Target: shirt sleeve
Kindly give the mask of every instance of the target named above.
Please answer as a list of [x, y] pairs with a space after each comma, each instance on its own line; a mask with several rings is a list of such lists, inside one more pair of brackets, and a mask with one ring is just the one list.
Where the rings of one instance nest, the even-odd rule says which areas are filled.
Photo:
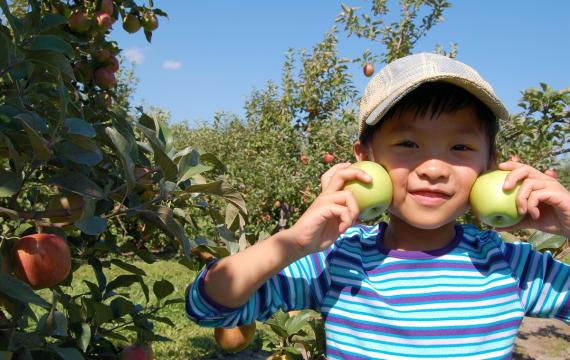
[[334, 245], [321, 252], [309, 255], [289, 265], [262, 285], [250, 299], [243, 305], [237, 308], [228, 308], [217, 303], [206, 295], [204, 288], [204, 279], [210, 268], [214, 265], [215, 261], [209, 263], [199, 274], [193, 283], [189, 285], [186, 291], [185, 304], [187, 314], [191, 320], [204, 327], [232, 327], [243, 324], [251, 323], [256, 320], [265, 321], [274, 313], [281, 309], [285, 311], [310, 308], [318, 310], [330, 286], [329, 259], [333, 254]]
[[549, 251], [543, 253], [533, 250], [531, 244], [523, 242], [515, 243], [502, 243], [502, 249], [506, 259], [509, 263], [519, 287], [521, 303], [527, 316], [538, 317], [553, 317], [570, 324], [570, 266], [555, 259]]

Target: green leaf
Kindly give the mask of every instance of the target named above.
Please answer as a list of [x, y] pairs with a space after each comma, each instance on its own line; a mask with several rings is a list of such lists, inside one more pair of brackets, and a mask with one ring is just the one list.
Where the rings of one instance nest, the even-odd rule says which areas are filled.
[[101, 233], [106, 230], [108, 224], [108, 220], [101, 218], [97, 216], [91, 216], [80, 219], [73, 224], [78, 228], [84, 233], [88, 235], [97, 235]]
[[96, 132], [92, 125], [86, 121], [80, 118], [71, 117], [65, 119], [64, 123], [67, 129], [70, 134], [80, 135], [88, 138], [92, 138], [96, 136]]
[[69, 191], [98, 200], [103, 199], [105, 195], [102, 189], [96, 184], [84, 175], [80, 173], [67, 171], [64, 171], [52, 177], [48, 183], [52, 185], [55, 185]]
[[22, 180], [20, 175], [13, 172], [0, 169], [0, 197], [10, 197], [18, 192], [22, 184]]
[[90, 343], [91, 337], [91, 329], [88, 323], [82, 322], [81, 325], [81, 331], [79, 335], [76, 340], [77, 342], [78, 347], [84, 352], [86, 351]]
[[0, 217], [9, 218], [7, 219], [17, 221], [19, 218], [19, 214], [15, 211], [14, 210], [2, 207], [0, 207]]
[[1, 293], [20, 302], [27, 304], [33, 304], [49, 309], [50, 305], [47, 301], [35, 293], [29, 285], [4, 272], [0, 272], [0, 293]]
[[93, 299], [98, 301], [102, 300], [102, 292], [98, 285], [86, 280], [83, 280], [83, 281], [87, 286], [88, 287], [93, 298]]
[[130, 145], [128, 141], [122, 136], [120, 132], [110, 126], [104, 129], [107, 135], [108, 135], [117, 151], [127, 183], [127, 192], [131, 193], [129, 192], [136, 187], [136, 182], [134, 172], [135, 165], [129, 154], [130, 149]]
[[34, 160], [45, 161], [49, 160], [51, 156], [51, 151], [48, 146], [48, 142], [32, 128], [24, 118], [19, 115], [15, 117], [20, 119], [22, 125], [27, 134], [29, 140], [32, 146]]
[[117, 297], [111, 301], [111, 307], [113, 311], [114, 318], [116, 319], [128, 314], [132, 312], [134, 308], [134, 304], [130, 301], [122, 297]]
[[146, 274], [144, 270], [134, 265], [125, 262], [119, 259], [113, 259], [112, 258], [111, 263], [125, 270], [137, 275], [146, 276]]
[[75, 79], [73, 71], [71, 67], [69, 59], [61, 53], [59, 53], [52, 51], [41, 50], [35, 51], [31, 50], [26, 52], [27, 57], [32, 63], [46, 67], [58, 73], [64, 74], [70, 79]]
[[223, 180], [219, 180], [213, 182], [202, 184], [195, 184], [190, 186], [185, 190], [186, 192], [195, 193], [204, 193], [216, 195], [223, 195], [222, 184], [223, 186]]
[[188, 257], [190, 254], [191, 244], [187, 237], [183, 226], [175, 219], [174, 220], [172, 209], [165, 206], [153, 206], [150, 210], [146, 210], [139, 212], [144, 218], [152, 223], [160, 229], [166, 232], [167, 235], [180, 241], [180, 242], [183, 247], [184, 255]]
[[103, 155], [97, 144], [89, 140], [86, 139], [81, 142], [81, 145], [71, 141], [64, 141], [58, 144], [57, 151], [61, 157], [65, 158], [79, 164], [90, 166], [95, 166], [103, 160]]
[[152, 263], [156, 262], [156, 259], [152, 253], [145, 249], [140, 249], [136, 247], [137, 246], [132, 243], [127, 243], [120, 247], [123, 252], [134, 252], [137, 256], [148, 264], [152, 264]]
[[55, 35], [38, 35], [31, 44], [31, 50], [47, 50], [55, 52], [64, 54], [70, 59], [74, 57], [74, 51], [71, 45], [64, 40], [60, 37]]
[[146, 138], [148, 139], [153, 150], [154, 159], [161, 169], [166, 180], [175, 182], [177, 178], [178, 172], [178, 168], [172, 160], [165, 151], [165, 146], [157, 137], [155, 132], [148, 128], [140, 124], [136, 124], [137, 128], [142, 131]]
[[67, 19], [63, 16], [59, 14], [55, 14], [50, 12], [43, 17], [41, 21], [41, 29], [44, 30], [52, 28], [61, 25], [67, 24]]
[[36, 331], [42, 334], [52, 336], [67, 336], [68, 325], [66, 316], [60, 312], [55, 311], [43, 315], [40, 319], [36, 327]]
[[171, 327], [176, 327], [176, 326], [173, 321], [169, 318], [165, 316], [161, 316], [151, 315], [147, 317], [149, 318], [147, 319], [163, 323], [168, 325]]
[[66, 360], [84, 360], [84, 358], [81, 353], [80, 351], [75, 348], [69, 347], [62, 347], [52, 344], [51, 344], [47, 347], [52, 350], [59, 355], [61, 359]]
[[135, 283], [140, 283], [144, 281], [140, 275], [120, 275], [107, 284], [107, 292], [118, 288], [124, 287], [128, 287]]
[[298, 333], [304, 326], [306, 323], [307, 319], [311, 318], [313, 315], [309, 312], [303, 312], [295, 316], [291, 317], [290, 317], [286, 320], [285, 327], [285, 328], [289, 335], [293, 335]]
[[101, 325], [110, 321], [113, 320], [113, 312], [111, 306], [98, 302], [92, 302], [93, 314], [94, 315], [93, 320], [96, 325]]
[[164, 298], [173, 293], [175, 289], [172, 283], [166, 280], [162, 279], [163, 280], [156, 281], [153, 285], [153, 291], [159, 303], [163, 298]]
[[562, 246], [566, 240], [564, 236], [552, 234], [540, 231], [535, 231], [527, 241], [532, 244], [535, 249], [539, 251], [550, 249], [556, 249]]

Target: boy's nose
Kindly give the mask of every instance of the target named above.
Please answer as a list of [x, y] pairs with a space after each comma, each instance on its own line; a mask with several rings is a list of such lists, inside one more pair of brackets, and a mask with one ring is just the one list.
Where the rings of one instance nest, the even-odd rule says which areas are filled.
[[449, 165], [440, 160], [434, 159], [426, 161], [417, 167], [416, 171], [420, 178], [426, 178], [433, 181], [434, 180], [446, 179], [450, 176], [450, 172]]

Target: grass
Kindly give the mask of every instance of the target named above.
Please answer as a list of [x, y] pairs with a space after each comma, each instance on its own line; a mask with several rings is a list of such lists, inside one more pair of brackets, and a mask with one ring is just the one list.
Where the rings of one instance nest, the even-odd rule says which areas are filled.
[[[174, 304], [160, 310], [156, 315], [168, 317], [175, 325], [174, 327], [155, 321], [154, 333], [170, 338], [171, 342], [156, 342], [152, 344], [156, 359], [189, 359], [224, 358], [226, 354], [218, 348], [214, 340], [212, 328], [204, 328], [200, 327], [187, 318], [184, 308], [184, 304]], [[174, 285], [175, 291], [166, 299], [183, 298], [187, 285], [194, 279], [195, 274], [185, 267], [173, 261], [158, 261], [152, 264], [147, 264], [143, 262], [124, 259], [124, 260], [144, 270], [146, 274], [145, 279], [151, 294], [151, 304], [155, 301], [152, 292], [152, 285], [156, 280], [166, 279]], [[83, 280], [96, 282], [93, 269], [86, 265], [81, 267], [74, 273], [71, 294], [77, 294], [88, 289]], [[127, 289], [121, 289], [121, 291], [127, 291], [132, 302], [144, 304], [144, 295], [139, 285], [136, 284]], [[258, 327], [257, 340], [250, 346], [258, 351], [261, 347], [260, 335], [267, 333], [268, 326], [257, 322]], [[129, 273], [113, 265], [110, 269], [103, 270], [109, 281], [119, 275]], [[133, 332], [124, 331], [123, 335], [134, 341], [135, 337]]]

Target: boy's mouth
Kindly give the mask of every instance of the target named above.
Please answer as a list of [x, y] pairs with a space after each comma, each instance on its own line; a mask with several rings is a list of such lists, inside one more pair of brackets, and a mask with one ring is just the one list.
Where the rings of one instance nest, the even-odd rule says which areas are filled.
[[445, 201], [451, 197], [450, 195], [442, 191], [436, 190], [417, 190], [413, 191], [410, 191], [410, 193], [418, 203], [425, 205], [436, 205], [441, 203]]

